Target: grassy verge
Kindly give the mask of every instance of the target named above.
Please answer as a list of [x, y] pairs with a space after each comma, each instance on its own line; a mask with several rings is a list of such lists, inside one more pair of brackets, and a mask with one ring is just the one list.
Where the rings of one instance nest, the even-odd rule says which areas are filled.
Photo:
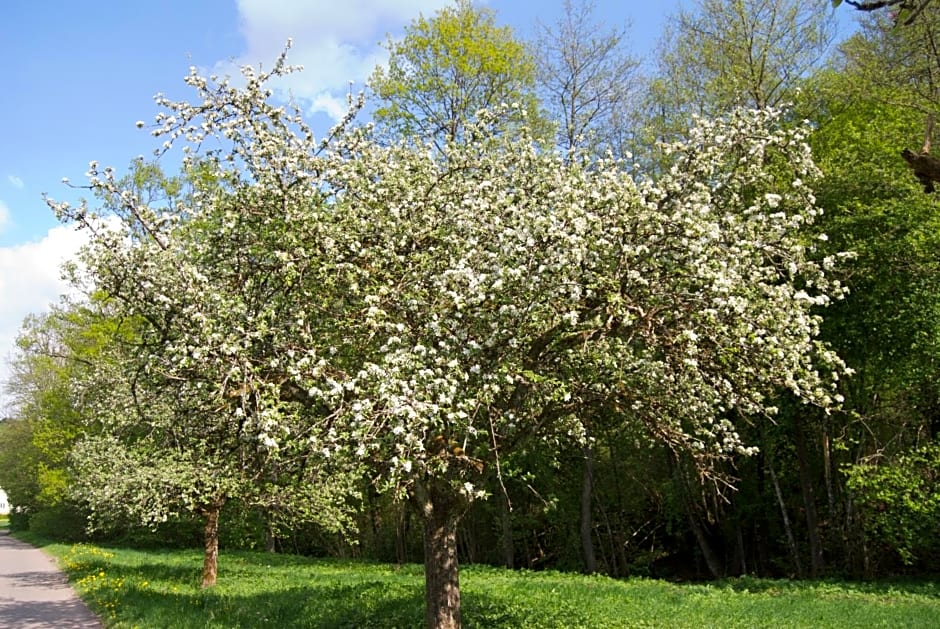
[[[422, 567], [412, 564], [398, 569], [388, 565], [241, 552], [222, 553], [218, 586], [204, 592], [198, 586], [201, 558], [199, 551], [143, 551], [84, 545], [50, 544], [44, 549], [58, 557], [79, 593], [104, 618], [108, 627], [125, 628], [354, 628], [422, 627], [423, 617]], [[645, 579], [618, 581], [606, 578], [554, 573], [513, 572], [469, 565], [460, 573], [465, 627], [493, 628], [720, 627], [936, 627], [940, 621], [940, 583], [901, 583], [791, 582], [744, 578], [714, 584], [680, 585]]]

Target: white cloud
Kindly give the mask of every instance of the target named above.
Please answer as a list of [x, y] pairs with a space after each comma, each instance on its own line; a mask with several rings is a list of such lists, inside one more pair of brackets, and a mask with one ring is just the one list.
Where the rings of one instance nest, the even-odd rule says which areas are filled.
[[7, 205], [2, 201], [0, 201], [0, 233], [10, 224], [10, 211]]
[[23, 189], [25, 184], [23, 180], [19, 177], [15, 175], [8, 175], [8, 181], [15, 187], [19, 189]]
[[237, 76], [239, 66], [261, 64], [268, 68], [283, 49], [288, 37], [294, 40], [288, 59], [291, 64], [304, 66], [304, 72], [288, 77], [276, 86], [303, 103], [311, 113], [324, 112], [336, 121], [346, 113], [346, 95], [353, 80], [356, 93], [360, 90], [376, 65], [385, 61], [386, 53], [379, 44], [385, 40], [387, 33], [398, 31], [421, 13], [428, 15], [450, 3], [444, 0], [342, 0], [338, 2], [299, 0], [238, 0], [240, 27], [247, 46], [244, 54], [234, 61], [217, 63], [213, 70], [215, 74]]
[[58, 226], [51, 229], [41, 240], [8, 247], [0, 247], [0, 417], [9, 401], [3, 392], [9, 373], [9, 363], [23, 319], [29, 314], [43, 312], [67, 290], [67, 285], [60, 277], [60, 265], [75, 255], [79, 248], [86, 240], [85, 234], [64, 226]]

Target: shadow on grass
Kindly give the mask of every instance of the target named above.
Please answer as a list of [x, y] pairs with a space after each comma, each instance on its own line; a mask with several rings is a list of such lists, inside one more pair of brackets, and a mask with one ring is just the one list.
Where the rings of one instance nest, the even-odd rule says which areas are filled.
[[[100, 574], [106, 576], [85, 590], [85, 598], [96, 611], [124, 624], [162, 629], [179, 629], [193, 627], [213, 627], [325, 629], [369, 628], [374, 629], [424, 627], [424, 590], [421, 566], [406, 566], [392, 573], [387, 566], [348, 562], [360, 571], [347, 570], [346, 562], [298, 560], [288, 556], [235, 553], [227, 558], [223, 557], [218, 586], [207, 589], [198, 588], [201, 565], [192, 562], [193, 555], [174, 565], [156, 562], [118, 563], [106, 558], [96, 559], [83, 558], [81, 570], [72, 572], [73, 581]], [[510, 599], [476, 591], [463, 591], [462, 596], [463, 625], [468, 628], [547, 626], [552, 627], [585, 626], [585, 619], [575, 606], [559, 605], [540, 610], [519, 606]], [[271, 573], [259, 576], [258, 567], [271, 568]], [[361, 571], [364, 565], [374, 569], [374, 575]], [[116, 582], [122, 584], [117, 592], [110, 590]], [[120, 604], [110, 605], [118, 597]]]
[[[318, 559], [244, 551], [221, 552], [218, 586], [204, 590], [199, 588], [203, 554], [197, 550], [143, 551], [78, 545], [53, 549], [71, 562], [70, 576], [94, 610], [116, 625], [161, 629], [206, 628], [407, 628], [424, 626], [423, 566], [415, 564], [398, 567], [358, 560]], [[785, 581], [747, 577], [703, 584], [680, 585], [645, 579], [623, 581], [558, 573], [513, 572], [469, 565], [461, 576], [464, 627], [472, 628], [560, 627], [724, 627], [747, 628], [764, 625], [767, 618], [781, 619], [781, 626], [806, 627], [936, 626], [940, 583], [923, 581]]]
[[[390, 587], [387, 582], [376, 581], [342, 585], [313, 585], [274, 592], [232, 593], [222, 589], [169, 593], [134, 587], [125, 592], [116, 618], [128, 624], [163, 629], [179, 629], [193, 627], [228, 627], [255, 628], [290, 627], [300, 629], [379, 629], [424, 627], [423, 587]], [[463, 596], [463, 623], [466, 628], [521, 627], [533, 626], [550, 627], [586, 626], [578, 610], [570, 609], [559, 615], [557, 610], [548, 616], [531, 610], [514, 608], [508, 603], [484, 594]]]

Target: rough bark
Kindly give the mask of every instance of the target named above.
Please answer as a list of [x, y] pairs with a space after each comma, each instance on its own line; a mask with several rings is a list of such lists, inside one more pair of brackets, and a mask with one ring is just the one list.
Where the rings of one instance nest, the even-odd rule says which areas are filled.
[[201, 587], [207, 588], [215, 585], [217, 579], [218, 563], [219, 521], [221, 510], [225, 502], [224, 497], [214, 501], [203, 509], [203, 514], [206, 519], [204, 531], [204, 562]]
[[427, 629], [460, 629], [461, 623], [458, 558], [457, 551], [457, 524], [463, 512], [463, 502], [455, 491], [444, 483], [437, 487], [434, 483], [416, 483], [412, 499], [422, 518], [424, 526], [424, 548], [426, 623]]
[[931, 193], [935, 191], [935, 184], [940, 184], [940, 158], [924, 153], [917, 153], [908, 149], [904, 149], [901, 154], [913, 171], [915, 175], [924, 187], [925, 193]]
[[592, 535], [593, 529], [592, 504], [593, 491], [594, 457], [593, 449], [589, 444], [583, 447], [584, 456], [580, 512], [580, 534], [584, 573], [591, 574], [597, 572], [597, 564]]

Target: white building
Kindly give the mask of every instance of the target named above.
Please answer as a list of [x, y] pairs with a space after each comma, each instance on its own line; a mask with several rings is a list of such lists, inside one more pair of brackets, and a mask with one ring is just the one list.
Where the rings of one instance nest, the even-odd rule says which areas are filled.
[[10, 508], [7, 495], [1, 488], [0, 491], [0, 515], [4, 515], [9, 514]]

